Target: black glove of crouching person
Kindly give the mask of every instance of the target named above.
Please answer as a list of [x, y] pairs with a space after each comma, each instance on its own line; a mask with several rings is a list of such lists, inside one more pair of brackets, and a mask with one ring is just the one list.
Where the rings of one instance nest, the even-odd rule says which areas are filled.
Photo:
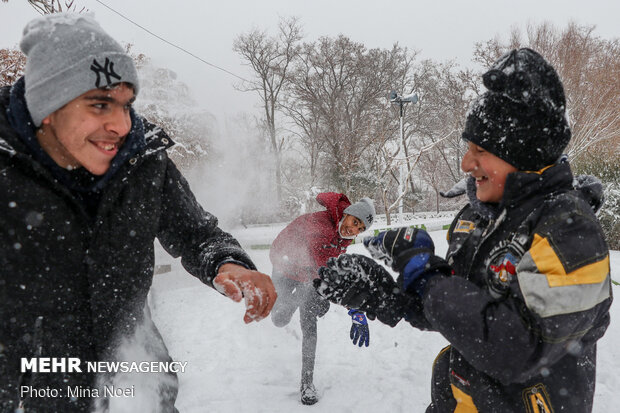
[[390, 273], [372, 259], [362, 255], [354, 254], [343, 254], [338, 257], [329, 259], [326, 266], [319, 269], [319, 278], [314, 280], [314, 285], [320, 295], [332, 302], [350, 308], [355, 308], [365, 312], [371, 320], [377, 318], [382, 322], [393, 327], [403, 318], [409, 307], [416, 306], [411, 297], [403, 294]]

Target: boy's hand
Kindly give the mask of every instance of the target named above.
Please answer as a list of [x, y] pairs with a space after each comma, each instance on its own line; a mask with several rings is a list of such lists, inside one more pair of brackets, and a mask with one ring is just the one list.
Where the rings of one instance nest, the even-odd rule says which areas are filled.
[[404, 316], [404, 306], [406, 300], [393, 278], [385, 268], [368, 257], [356, 254], [343, 254], [338, 257], [329, 259], [326, 266], [319, 269], [319, 278], [314, 280], [314, 286], [319, 294], [334, 303], [351, 308], [356, 308], [368, 314], [372, 320], [374, 316], [384, 323], [393, 326]]
[[368, 323], [366, 317], [363, 313], [358, 310], [354, 309], [350, 309], [348, 313], [352, 318], [352, 325], [350, 331], [350, 338], [352, 339], [353, 345], [359, 345], [360, 348], [364, 343], [367, 348], [369, 345], [369, 328]]
[[402, 227], [379, 233], [376, 237], [366, 237], [363, 242], [373, 258], [384, 260], [386, 264], [391, 266], [393, 270], [401, 273], [411, 258], [417, 255], [425, 254], [429, 256], [434, 254], [434, 244], [430, 236], [425, 230], [416, 228], [406, 227]]

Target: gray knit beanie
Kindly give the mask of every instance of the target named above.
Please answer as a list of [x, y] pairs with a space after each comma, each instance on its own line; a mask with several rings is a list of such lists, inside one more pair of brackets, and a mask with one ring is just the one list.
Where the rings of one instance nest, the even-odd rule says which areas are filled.
[[107, 87], [122, 82], [131, 83], [137, 96], [139, 86], [138, 77], [133, 60], [124, 50], [122, 46], [106, 33], [90, 14], [58, 13], [40, 17], [28, 23], [24, 29], [20, 47], [27, 56], [25, 74], [26, 102], [34, 123], [38, 128], [44, 118], [79, 96], [93, 89]]
[[355, 216], [363, 222], [367, 231], [372, 224], [374, 220], [375, 214], [375, 210], [373, 202], [370, 198], [365, 197], [361, 199], [357, 202], [351, 205], [344, 210], [344, 213]]

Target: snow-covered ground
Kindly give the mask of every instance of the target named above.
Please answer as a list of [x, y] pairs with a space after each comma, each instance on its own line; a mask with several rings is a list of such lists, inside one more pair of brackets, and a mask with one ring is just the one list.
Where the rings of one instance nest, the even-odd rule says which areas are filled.
[[[350, 318], [344, 309], [335, 305], [319, 323], [315, 383], [321, 399], [315, 406], [303, 406], [299, 401], [299, 386], [301, 362], [301, 334], [297, 316], [284, 328], [275, 328], [269, 319], [247, 325], [242, 322], [244, 307], [223, 297], [185, 272], [179, 262], [158, 254], [159, 263], [172, 263], [172, 272], [155, 276], [150, 298], [154, 318], [175, 360], [188, 362], [186, 373], [179, 374], [180, 388], [177, 406], [182, 413], [224, 412], [237, 413], [288, 413], [313, 411], [330, 413], [423, 412], [429, 403], [431, 366], [436, 354], [448, 343], [439, 334], [419, 331], [402, 322], [393, 329], [376, 321], [370, 323], [370, 348], [354, 347], [349, 338]], [[620, 340], [620, 309], [612, 305], [612, 322], [605, 336], [599, 342], [597, 380], [594, 413], [617, 411], [615, 393], [620, 387], [620, 360], [614, 352]], [[271, 241], [284, 224], [249, 228], [233, 232], [247, 249], [260, 271], [271, 274], [271, 267], [267, 249], [259, 249]], [[431, 226], [444, 224], [439, 220], [428, 227], [436, 244], [438, 254], [446, 254], [446, 230], [432, 230]], [[611, 257], [612, 277], [620, 280], [620, 252], [614, 251]], [[366, 253], [361, 243], [349, 246], [349, 253]]]

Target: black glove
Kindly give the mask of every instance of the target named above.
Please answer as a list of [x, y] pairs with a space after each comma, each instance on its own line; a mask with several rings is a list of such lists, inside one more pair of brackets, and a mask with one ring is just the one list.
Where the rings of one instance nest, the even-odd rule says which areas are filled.
[[327, 266], [319, 268], [319, 277], [313, 281], [318, 293], [330, 301], [334, 303], [365, 312], [371, 320], [375, 318], [388, 325], [395, 326], [404, 315], [408, 299], [401, 291], [394, 279], [380, 264], [365, 256], [354, 254], [343, 254], [336, 258], [329, 258]]

